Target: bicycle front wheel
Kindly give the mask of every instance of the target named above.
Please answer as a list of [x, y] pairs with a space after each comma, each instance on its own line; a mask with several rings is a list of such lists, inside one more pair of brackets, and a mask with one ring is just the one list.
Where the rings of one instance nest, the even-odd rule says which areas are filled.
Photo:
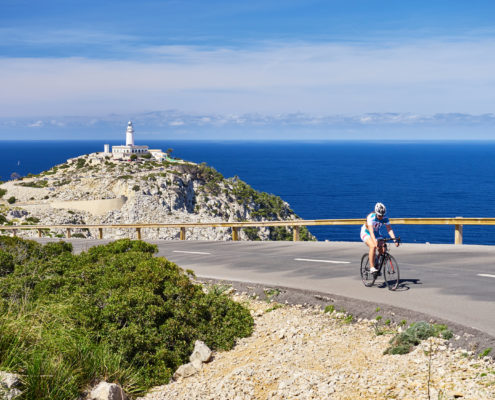
[[395, 290], [398, 288], [400, 281], [399, 267], [397, 261], [392, 255], [388, 254], [383, 264], [383, 269], [384, 279], [386, 283], [389, 290]]
[[370, 269], [369, 256], [367, 253], [362, 256], [360, 270], [361, 277], [363, 284], [367, 287], [371, 287], [374, 283], [376, 278], [376, 274], [370, 273]]

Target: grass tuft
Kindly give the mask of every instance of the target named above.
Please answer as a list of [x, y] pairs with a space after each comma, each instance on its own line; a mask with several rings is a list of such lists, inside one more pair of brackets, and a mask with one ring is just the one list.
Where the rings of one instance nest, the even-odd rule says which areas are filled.
[[390, 342], [391, 346], [384, 351], [384, 354], [407, 354], [417, 345], [423, 340], [425, 340], [431, 337], [440, 337], [448, 340], [453, 336], [452, 332], [448, 329], [446, 325], [435, 324], [431, 324], [421, 321], [410, 325], [405, 331], [392, 338]]

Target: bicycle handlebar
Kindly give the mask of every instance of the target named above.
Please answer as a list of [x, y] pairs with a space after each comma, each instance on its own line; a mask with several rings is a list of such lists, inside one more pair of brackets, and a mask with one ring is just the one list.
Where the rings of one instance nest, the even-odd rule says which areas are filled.
[[382, 240], [380, 241], [388, 242], [392, 241], [400, 243], [401, 242], [401, 238], [399, 237], [395, 237], [397, 238], [387, 238], [379, 239], [379, 241]]

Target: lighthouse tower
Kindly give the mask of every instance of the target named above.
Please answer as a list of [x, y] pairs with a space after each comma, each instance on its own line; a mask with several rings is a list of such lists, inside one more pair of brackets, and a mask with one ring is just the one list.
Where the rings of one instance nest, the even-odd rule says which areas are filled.
[[134, 132], [132, 124], [131, 120], [130, 122], [129, 120], [126, 132], [126, 146], [134, 146]]
[[149, 149], [148, 146], [142, 145], [134, 145], [134, 131], [133, 126], [131, 121], [129, 121], [126, 131], [126, 145], [112, 146], [112, 153], [115, 158], [126, 159], [133, 154], [139, 155], [143, 155], [149, 153]]

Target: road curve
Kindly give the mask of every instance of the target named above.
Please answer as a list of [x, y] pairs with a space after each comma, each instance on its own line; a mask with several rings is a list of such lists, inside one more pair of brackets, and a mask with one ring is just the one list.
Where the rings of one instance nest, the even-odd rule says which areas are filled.
[[[185, 269], [192, 269], [198, 277], [257, 283], [268, 285], [315, 291], [400, 307], [477, 329], [495, 338], [495, 246], [402, 244], [399, 248], [392, 247], [391, 252], [399, 262], [401, 278], [401, 288], [394, 292], [378, 286], [367, 288], [363, 286], [359, 274], [360, 258], [367, 248], [361, 243], [335, 242], [226, 242], [201, 241], [149, 241], [158, 245], [160, 256], [164, 256]], [[105, 241], [73, 239], [74, 251], [80, 251]]]

